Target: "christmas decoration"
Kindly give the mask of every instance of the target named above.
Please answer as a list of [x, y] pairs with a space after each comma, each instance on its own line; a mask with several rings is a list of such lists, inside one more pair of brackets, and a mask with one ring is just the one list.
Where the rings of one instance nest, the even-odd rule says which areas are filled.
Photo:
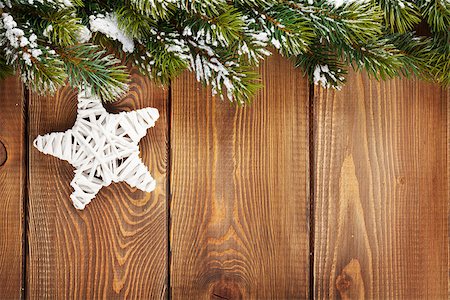
[[146, 130], [154, 125], [159, 116], [158, 110], [154, 108], [147, 108], [129, 112], [124, 112], [117, 114], [109, 114], [103, 107], [100, 100], [97, 96], [91, 95], [89, 89], [78, 94], [78, 113], [76, 121], [73, 127], [65, 132], [52, 133], [42, 136], [38, 136], [34, 141], [34, 146], [41, 152], [52, 155], [69, 162], [75, 167], [75, 175], [71, 183], [74, 190], [71, 196], [74, 206], [78, 209], [83, 209], [95, 196], [103, 186], [107, 186], [114, 182], [125, 181], [131, 186], [149, 192], [154, 190], [156, 183], [139, 157], [138, 141], [146, 135]]
[[[127, 89], [128, 75], [124, 64], [132, 65], [159, 83], [165, 84], [188, 68], [195, 73], [198, 80], [210, 86], [214, 92], [237, 103], [247, 103], [260, 86], [256, 70], [257, 64], [274, 50], [289, 59], [306, 73], [311, 81], [322, 86], [338, 88], [344, 83], [348, 66], [358, 70], [364, 69], [373, 77], [382, 79], [403, 75], [411, 75], [448, 85], [450, 81], [450, 0], [322, 0], [318, 1], [308, 0], [109, 0], [102, 1], [62, 0], [0, 0], [0, 77], [19, 71], [23, 80], [31, 89], [40, 92], [53, 92], [68, 81], [74, 88], [87, 83], [103, 100], [110, 101], [117, 99]], [[426, 36], [419, 36], [414, 30], [420, 22], [430, 30]]]

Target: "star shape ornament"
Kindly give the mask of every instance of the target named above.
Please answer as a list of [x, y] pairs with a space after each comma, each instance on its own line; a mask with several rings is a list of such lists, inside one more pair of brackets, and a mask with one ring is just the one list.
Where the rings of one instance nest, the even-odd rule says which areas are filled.
[[145, 136], [147, 129], [154, 126], [159, 114], [157, 108], [148, 108], [116, 114], [110, 114], [104, 108], [98, 96], [88, 93], [87, 89], [79, 93], [78, 98], [77, 118], [73, 127], [65, 132], [50, 133], [36, 138], [33, 144], [37, 149], [45, 154], [49, 154], [67, 161], [74, 166], [76, 172], [70, 185], [74, 190], [70, 197], [76, 209], [83, 209], [94, 198], [101, 188], [115, 182], [125, 181], [131, 186], [150, 193], [155, 189], [156, 183], [139, 156], [139, 148], [138, 144], [141, 138]]

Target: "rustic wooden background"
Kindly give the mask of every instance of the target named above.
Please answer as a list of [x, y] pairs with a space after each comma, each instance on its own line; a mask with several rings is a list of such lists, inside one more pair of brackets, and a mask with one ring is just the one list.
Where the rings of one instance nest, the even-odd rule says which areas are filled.
[[36, 135], [71, 128], [76, 117], [76, 94], [65, 88], [52, 98], [29, 95], [15, 77], [0, 82], [0, 298], [63, 299], [133, 298], [144, 299], [312, 299], [372, 299], [449, 299], [450, 92], [438, 86], [413, 80], [373, 81], [363, 74], [351, 74], [345, 88], [339, 92], [309, 86], [299, 70], [294, 70], [289, 62], [275, 55], [261, 66], [264, 88], [250, 107], [238, 108], [217, 100], [187, 73], [163, 90], [135, 73], [128, 97], [107, 107], [112, 112], [152, 106], [160, 109], [161, 117], [140, 144], [143, 159], [159, 183], [154, 193], [141, 192], [121, 183], [105, 188], [84, 211], [76, 211], [70, 202], [72, 168], [68, 163], [40, 153], [30, 145]]

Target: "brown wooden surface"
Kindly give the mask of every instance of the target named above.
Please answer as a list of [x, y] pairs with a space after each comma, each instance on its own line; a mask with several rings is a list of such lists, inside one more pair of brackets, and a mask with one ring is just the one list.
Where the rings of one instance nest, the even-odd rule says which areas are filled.
[[231, 299], [306, 298], [308, 293], [308, 259], [309, 255], [308, 212], [308, 122], [308, 86], [299, 69], [294, 71], [289, 62], [275, 55], [267, 60], [261, 68], [265, 88], [255, 100], [252, 107], [238, 108], [211, 98], [210, 92], [197, 83], [192, 75], [185, 74], [172, 85], [172, 99], [171, 142], [172, 148], [171, 191], [171, 285], [173, 299]]
[[25, 147], [25, 125], [23, 91], [22, 86], [18, 78], [14, 77], [0, 82], [0, 299], [19, 298], [21, 294], [22, 284], [23, 210], [23, 206], [25, 186], [26, 168], [25, 160], [26, 156]]
[[[128, 96], [123, 100], [109, 107], [110, 111], [120, 111], [152, 106], [159, 109], [161, 116], [155, 127], [148, 130], [148, 135], [140, 142], [141, 156], [159, 185], [154, 193], [147, 193], [131, 188], [125, 183], [113, 184], [107, 188], [103, 188], [97, 196], [84, 211], [78, 211], [72, 206], [69, 196], [73, 190], [69, 185], [73, 175], [73, 168], [66, 162], [51, 156], [46, 156], [34, 149], [29, 148], [30, 162], [29, 201], [29, 259], [27, 277], [27, 293], [29, 298], [36, 299], [54, 298], [59, 299], [140, 298], [144, 299], [161, 298], [167, 294], [167, 231], [166, 193], [167, 131], [167, 92], [154, 87], [149, 81], [135, 75]], [[61, 91], [54, 97], [31, 97], [29, 112], [30, 124], [30, 145], [35, 136], [53, 131], [63, 131], [73, 126], [76, 114], [76, 95], [67, 88]]]
[[[171, 90], [162, 90], [135, 74], [129, 95], [125, 100], [106, 106], [111, 112], [153, 106], [160, 110], [161, 118], [140, 143], [143, 159], [158, 182], [158, 189], [152, 193], [141, 192], [123, 183], [104, 188], [84, 211], [75, 211], [69, 199], [73, 169], [68, 163], [40, 153], [30, 145], [36, 135], [71, 128], [76, 115], [76, 95], [66, 88], [53, 97], [32, 96], [26, 109], [21, 85], [15, 77], [0, 83], [0, 299], [18, 299], [23, 292], [30, 299], [98, 299], [102, 298], [179, 299], [304, 299], [363, 299], [448, 299], [450, 292], [449, 226], [450, 174], [450, 90], [412, 80], [396, 80], [379, 83], [367, 79], [365, 75], [352, 74], [342, 92], [315, 88], [313, 95], [300, 71], [294, 70], [289, 62], [275, 55], [262, 64], [262, 81], [265, 86], [251, 107], [237, 108], [215, 98], [188, 73], [173, 82]], [[27, 233], [24, 213], [28, 212]], [[30, 147], [26, 149], [26, 131]]]
[[396, 80], [380, 83], [368, 80], [365, 75], [352, 75], [343, 91], [338, 92], [316, 88], [314, 100], [314, 148], [315, 186], [314, 193], [315, 215], [314, 280], [315, 298], [320, 299], [336, 298], [351, 299], [371, 298], [390, 299], [448, 299], [448, 200], [448, 168], [447, 153], [449, 145], [446, 92], [438, 86], [411, 80]]

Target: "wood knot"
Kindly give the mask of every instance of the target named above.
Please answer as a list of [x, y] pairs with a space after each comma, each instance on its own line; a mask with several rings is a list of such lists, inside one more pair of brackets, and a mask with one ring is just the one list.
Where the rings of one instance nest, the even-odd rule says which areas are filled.
[[399, 176], [395, 179], [397, 179], [397, 183], [400, 185], [404, 185], [406, 182], [406, 178], [403, 176]]
[[365, 292], [360, 263], [357, 259], [353, 259], [345, 266], [340, 275], [337, 276], [335, 284], [338, 291], [339, 291], [340, 295], [343, 300], [352, 299], [364, 299]]
[[344, 292], [350, 288], [352, 284], [352, 279], [348, 274], [344, 273], [338, 276], [336, 280], [336, 286], [339, 292], [343, 293]]
[[6, 148], [2, 142], [0, 140], [0, 166], [3, 166], [5, 163], [7, 159], [7, 153]]
[[211, 292], [211, 299], [217, 300], [224, 299], [230, 300], [239, 299], [243, 299], [242, 294], [239, 287], [235, 282], [227, 281], [221, 281], [213, 285]]

